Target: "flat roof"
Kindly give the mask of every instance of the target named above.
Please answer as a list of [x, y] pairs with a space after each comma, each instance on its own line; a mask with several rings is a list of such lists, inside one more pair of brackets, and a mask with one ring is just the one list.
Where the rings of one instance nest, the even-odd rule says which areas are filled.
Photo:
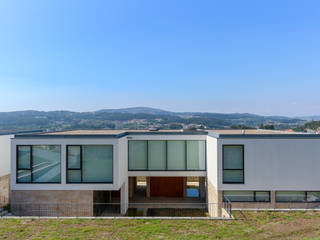
[[244, 129], [246, 130], [238, 129], [208, 129], [199, 131], [183, 130], [179, 129], [179, 130], [129, 130], [122, 129], [124, 130], [78, 130], [55, 132], [38, 133], [34, 133], [23, 135], [16, 135], [16, 137], [62, 137], [66, 138], [77, 137], [98, 137], [117, 138], [132, 134], [137, 135], [209, 135], [213, 137], [220, 138], [264, 138], [268, 137], [285, 138], [301, 137], [314, 138], [320, 138], [320, 134], [316, 134], [302, 133], [286, 131], [275, 130], [255, 129]]
[[208, 132], [212, 132], [217, 134], [226, 135], [230, 134], [234, 135], [255, 135], [268, 134], [266, 135], [275, 134], [307, 134], [305, 133], [292, 132], [286, 131], [276, 130], [258, 129], [215, 129], [211, 130], [207, 130]]

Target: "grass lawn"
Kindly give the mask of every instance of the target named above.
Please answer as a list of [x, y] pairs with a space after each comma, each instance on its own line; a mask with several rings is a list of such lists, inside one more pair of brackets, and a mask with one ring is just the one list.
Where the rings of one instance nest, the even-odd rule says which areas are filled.
[[234, 216], [238, 219], [225, 221], [213, 220], [105, 220], [99, 219], [95, 220], [79, 219], [53, 220], [25, 219], [0, 219], [0, 239], [270, 239], [320, 239], [320, 212], [269, 212], [234, 212]]

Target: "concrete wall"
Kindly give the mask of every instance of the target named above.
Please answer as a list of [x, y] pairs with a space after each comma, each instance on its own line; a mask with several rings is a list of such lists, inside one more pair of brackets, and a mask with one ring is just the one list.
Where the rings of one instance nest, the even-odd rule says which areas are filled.
[[208, 181], [210, 181], [212, 185], [213, 184], [216, 189], [218, 188], [218, 151], [217, 147], [218, 141], [217, 139], [210, 136], [207, 136], [207, 148], [206, 146], [207, 152], [207, 173]]
[[128, 142], [126, 137], [123, 137], [118, 140], [118, 166], [119, 164], [118, 171], [118, 181], [119, 189], [121, 185], [122, 186], [125, 181], [127, 181], [128, 177], [128, 170], [127, 172], [128, 166]]
[[11, 137], [14, 137], [11, 135], [0, 135], [0, 177], [10, 174], [10, 151]]
[[[304, 139], [300, 138], [292, 139], [279, 139], [273, 138], [248, 139], [244, 138], [242, 139], [218, 139], [218, 190], [267, 190], [271, 191], [280, 190], [290, 190], [297, 191], [301, 190], [308, 191], [320, 191], [320, 139]], [[244, 160], [245, 180], [245, 184], [222, 184], [222, 144], [244, 144]]]

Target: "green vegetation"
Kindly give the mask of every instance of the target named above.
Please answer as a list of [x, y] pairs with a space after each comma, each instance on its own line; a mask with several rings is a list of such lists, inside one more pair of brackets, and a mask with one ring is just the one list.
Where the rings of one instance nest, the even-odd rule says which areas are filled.
[[231, 128], [234, 129], [255, 129], [257, 128], [251, 127], [244, 125], [238, 124], [240, 125], [232, 125]]
[[319, 127], [320, 129], [320, 121], [311, 121], [306, 123], [302, 126], [298, 127], [294, 129], [294, 131], [301, 132], [306, 132], [308, 128], [309, 129], [316, 131], [318, 130]]
[[118, 220], [107, 220], [99, 219], [95, 220], [81, 219], [49, 220], [27, 219], [0, 219], [0, 239], [319, 239], [320, 233], [320, 212], [235, 212], [234, 214], [237, 220], [228, 220], [224, 221], [216, 220]]
[[262, 129], [274, 130], [275, 128], [275, 126], [273, 125], [265, 124], [267, 125], [262, 124], [258, 127], [261, 129]]

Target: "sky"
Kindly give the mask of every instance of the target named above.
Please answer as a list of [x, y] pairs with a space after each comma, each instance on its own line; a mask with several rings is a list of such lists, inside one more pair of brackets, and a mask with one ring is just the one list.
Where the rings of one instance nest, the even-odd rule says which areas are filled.
[[299, 1], [293, 0], [228, 0], [224, 1], [164, 0], [113, 0], [0, 0], [0, 112], [32, 109], [48, 111], [54, 110], [91, 111], [102, 109], [142, 106], [159, 108], [172, 111], [244, 112], [268, 115], [301, 116], [306, 115], [320, 115], [320, 0]]

